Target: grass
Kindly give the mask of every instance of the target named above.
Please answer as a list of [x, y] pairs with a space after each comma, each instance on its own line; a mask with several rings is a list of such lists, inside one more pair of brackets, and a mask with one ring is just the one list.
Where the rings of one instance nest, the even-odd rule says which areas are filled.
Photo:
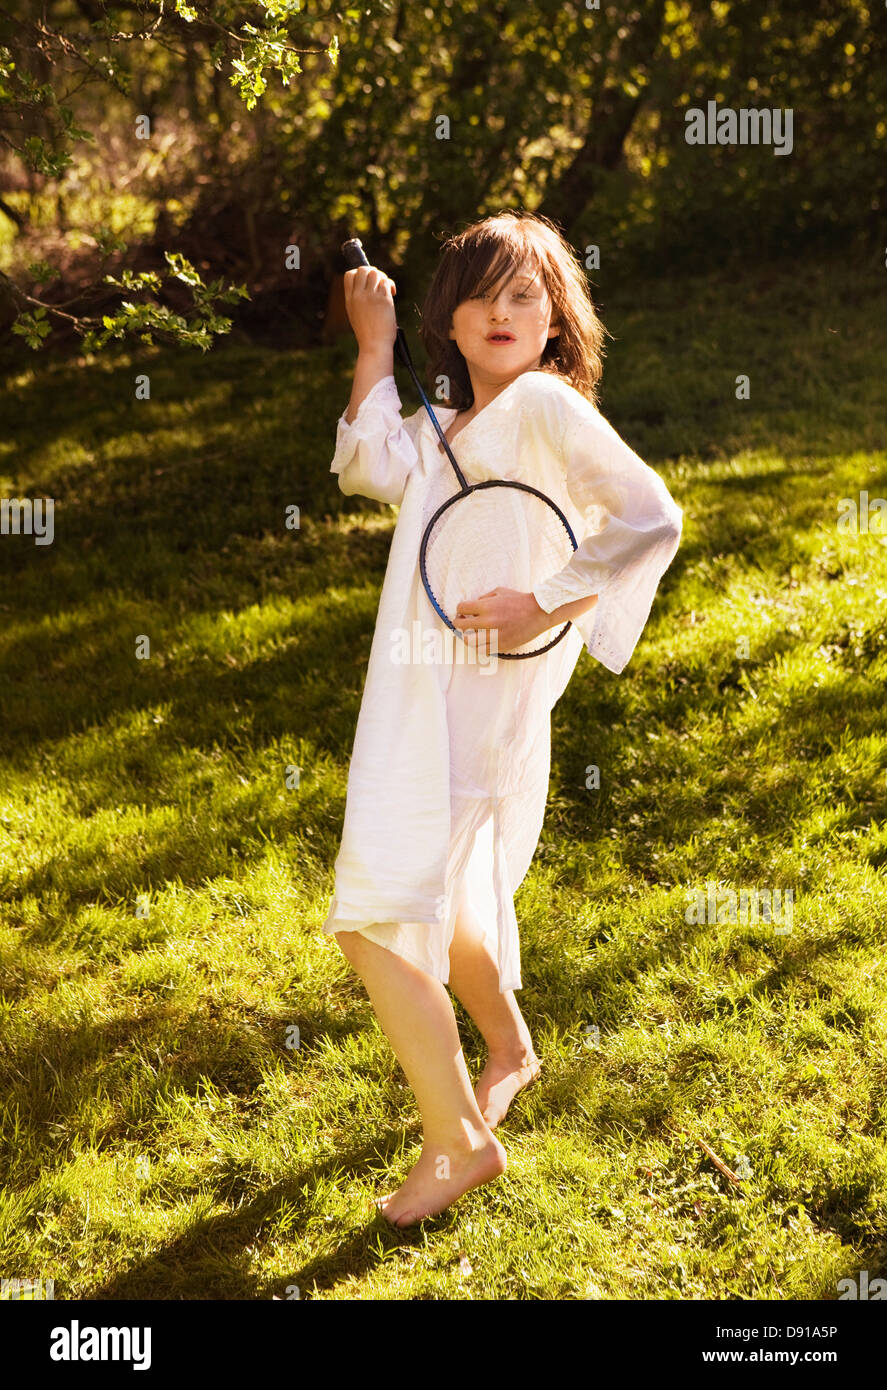
[[[552, 792], [537, 855], [517, 898], [526, 985], [519, 998], [546, 1066], [542, 1081], [516, 1101], [501, 1130], [509, 1172], [419, 1229], [398, 1233], [367, 1217], [368, 1198], [405, 1176], [420, 1148], [415, 1104], [357, 979], [320, 927], [331, 895], [353, 735], [393, 520], [390, 508], [341, 494], [329, 472], [336, 419], [347, 401], [352, 349], [284, 353], [224, 342], [208, 356], [154, 350], [65, 364], [28, 356], [7, 382], [0, 495], [55, 498], [55, 543], [2, 536], [0, 883], [2, 1170], [0, 1272], [55, 1280], [57, 1297], [101, 1299], [459, 1299], [834, 1299], [840, 1277], [887, 1271], [887, 968], [885, 964], [887, 535], [838, 533], [838, 498], [887, 495], [883, 392], [887, 363], [882, 269], [818, 263], [653, 285], [603, 305], [611, 342], [602, 404], [608, 419], [662, 475], [685, 512], [684, 539], [629, 668], [617, 679], [585, 654], [553, 716]], [[794, 924], [687, 921], [688, 894], [707, 885], [794, 889]], [[480, 1071], [482, 1041], [460, 1011], [469, 1069]], [[730, 1183], [697, 1140], [746, 1177]], [[135, 380], [148, 372], [151, 400], [136, 400]], [[750, 400], [735, 399], [737, 375], [750, 376]]]

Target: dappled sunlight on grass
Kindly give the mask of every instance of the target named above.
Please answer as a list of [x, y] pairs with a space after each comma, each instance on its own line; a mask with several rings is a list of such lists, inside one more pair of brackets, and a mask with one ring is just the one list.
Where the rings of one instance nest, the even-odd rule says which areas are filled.
[[[628, 669], [617, 679], [584, 653], [554, 714], [550, 799], [538, 850], [517, 898], [525, 987], [518, 998], [545, 1066], [542, 1081], [517, 1099], [502, 1128], [509, 1172], [415, 1234], [373, 1224], [368, 1198], [397, 1185], [419, 1154], [417, 1107], [358, 980], [321, 926], [332, 891], [350, 752], [395, 514], [386, 506], [342, 495], [329, 471], [336, 422], [349, 396], [347, 352], [281, 353], [228, 343], [207, 355], [152, 351], [21, 371], [7, 401], [17, 448], [0, 453], [9, 493], [56, 498], [54, 545], [9, 535], [0, 548], [0, 683], [4, 778], [0, 802], [0, 1016], [4, 1029], [0, 1145], [8, 1175], [0, 1210], [3, 1266], [55, 1278], [60, 1298], [269, 1298], [291, 1285], [323, 1298], [826, 1298], [862, 1260], [874, 1271], [887, 1217], [885, 987], [887, 536], [837, 533], [839, 498], [887, 495], [887, 461], [877, 403], [887, 371], [879, 303], [842, 267], [793, 283], [654, 285], [646, 301], [606, 312], [612, 333], [602, 409], [685, 508], [684, 538]], [[793, 929], [732, 915], [697, 921], [687, 909], [707, 889], [792, 889]], [[486, 1057], [478, 1029], [456, 1005], [472, 1076]], [[735, 1191], [696, 1144], [697, 1136], [748, 1175]], [[151, 401], [134, 400], [138, 372], [150, 374]], [[735, 399], [736, 374], [751, 376], [751, 400]]]

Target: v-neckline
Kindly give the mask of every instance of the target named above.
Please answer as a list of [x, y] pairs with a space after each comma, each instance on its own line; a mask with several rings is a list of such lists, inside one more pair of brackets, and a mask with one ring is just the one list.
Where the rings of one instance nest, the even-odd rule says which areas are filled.
[[[497, 405], [522, 378], [529, 373], [523, 372], [516, 377], [499, 392], [496, 397], [479, 411], [456, 433], [455, 440], [459, 439], [477, 420], [493, 407]], [[444, 458], [448, 457], [441, 444], [427, 411], [425, 411], [424, 423], [434, 434], [437, 456]], [[458, 407], [437, 407], [440, 412], [452, 412], [451, 418], [443, 428], [444, 436], [459, 412]], [[455, 441], [447, 440], [452, 449]]]

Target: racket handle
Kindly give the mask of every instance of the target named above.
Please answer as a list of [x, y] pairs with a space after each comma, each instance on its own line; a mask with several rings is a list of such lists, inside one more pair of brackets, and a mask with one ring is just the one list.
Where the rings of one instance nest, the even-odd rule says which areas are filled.
[[[350, 270], [370, 265], [359, 238], [353, 237], [343, 243], [341, 249], [344, 259]], [[418, 385], [403, 331], [398, 325], [393, 347], [400, 360], [408, 369]]]
[[353, 269], [370, 264], [366, 256], [359, 238], [351, 238], [342, 244], [342, 254], [349, 268]]

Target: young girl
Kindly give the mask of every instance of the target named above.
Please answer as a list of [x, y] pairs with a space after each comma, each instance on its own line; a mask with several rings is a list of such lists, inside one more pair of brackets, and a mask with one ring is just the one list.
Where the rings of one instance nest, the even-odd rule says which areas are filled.
[[[513, 991], [522, 987], [514, 894], [528, 870], [543, 822], [550, 767], [550, 710], [563, 692], [583, 647], [616, 675], [626, 666], [646, 621], [659, 581], [679, 546], [683, 514], [658, 476], [626, 445], [595, 408], [604, 334], [575, 254], [551, 222], [533, 214], [509, 212], [480, 221], [446, 243], [423, 309], [422, 335], [429, 357], [429, 380], [444, 386], [450, 405], [436, 412], [468, 483], [511, 478], [538, 487], [563, 509], [580, 544], [568, 565], [529, 593], [519, 592], [494, 572], [484, 593], [465, 593], [455, 621], [477, 659], [438, 660], [393, 658], [406, 633], [448, 634], [424, 592], [418, 562], [422, 534], [435, 509], [460, 486], [423, 406], [404, 421], [393, 374], [395, 284], [375, 267], [360, 267], [345, 274], [346, 306], [359, 346], [351, 401], [338, 426], [332, 470], [346, 495], [358, 493], [399, 507], [382, 593], [350, 765], [342, 843], [335, 865], [335, 893], [323, 929], [334, 936], [368, 990], [372, 1005], [415, 1094], [423, 1125], [422, 1154], [400, 1189], [376, 1202], [392, 1224], [403, 1227], [447, 1208], [459, 1195], [505, 1172], [506, 1152], [493, 1134], [517, 1092], [539, 1076], [541, 1066]], [[472, 1091], [447, 984], [476, 1023], [490, 1050], [486, 1067]], [[483, 664], [486, 652], [507, 652], [570, 620], [565, 639], [539, 657]]]

